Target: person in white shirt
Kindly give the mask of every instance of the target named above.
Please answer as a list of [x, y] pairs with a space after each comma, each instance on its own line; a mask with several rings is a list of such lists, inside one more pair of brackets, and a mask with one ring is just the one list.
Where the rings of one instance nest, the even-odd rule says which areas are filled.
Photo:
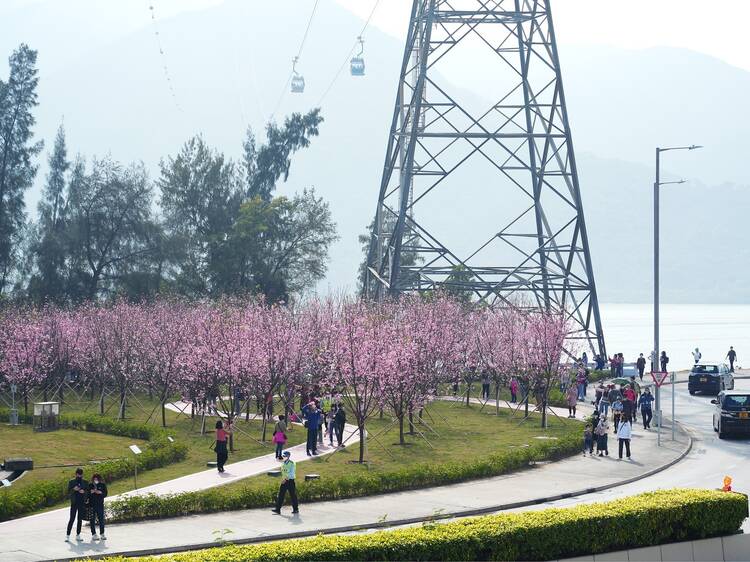
[[619, 424], [617, 432], [618, 442], [619, 459], [622, 459], [623, 447], [625, 447], [627, 459], [631, 458], [630, 442], [632, 435], [632, 423], [630, 418], [625, 418], [625, 420]]
[[694, 360], [694, 364], [698, 364], [701, 359], [702, 355], [697, 346], [694, 351], [692, 353]]

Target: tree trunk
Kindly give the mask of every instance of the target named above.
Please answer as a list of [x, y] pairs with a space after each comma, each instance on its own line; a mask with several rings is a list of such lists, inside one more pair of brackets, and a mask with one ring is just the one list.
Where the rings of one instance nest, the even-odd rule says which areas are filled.
[[125, 419], [126, 401], [126, 392], [124, 388], [120, 388], [120, 407], [119, 412], [118, 419], [123, 420]]
[[405, 444], [404, 433], [404, 416], [402, 412], [398, 417], [399, 421], [399, 442], [400, 446]]
[[100, 386], [100, 390], [99, 409], [99, 413], [100, 415], [104, 415], [104, 408], [105, 392], [105, 388], [103, 382]]
[[500, 390], [500, 386], [496, 381], [495, 389], [495, 393], [496, 411], [496, 415], [498, 416], [500, 415], [499, 400]]
[[246, 421], [249, 421], [250, 417], [250, 399], [246, 400], [246, 411], [245, 413]]
[[466, 397], [466, 407], [469, 407], [470, 403], [471, 381], [470, 383], [470, 380], [467, 386]]
[[408, 416], [409, 426], [409, 434], [414, 436], [415, 432], [415, 431], [413, 419], [413, 412], [410, 408]]
[[365, 447], [365, 439], [366, 433], [364, 424], [359, 426], [360, 441], [359, 444], [359, 462], [361, 465], [364, 461]]
[[162, 425], [165, 429], [166, 427], [166, 411], [165, 402], [163, 399], [161, 403], [161, 409]]
[[548, 428], [547, 427], [547, 400], [545, 396], [542, 401], [542, 418], [541, 427], [544, 429]]

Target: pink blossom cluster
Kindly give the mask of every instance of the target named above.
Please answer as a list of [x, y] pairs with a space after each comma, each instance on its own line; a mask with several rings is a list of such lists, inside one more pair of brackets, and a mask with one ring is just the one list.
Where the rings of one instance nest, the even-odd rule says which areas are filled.
[[444, 296], [430, 298], [404, 297], [397, 301], [372, 302], [348, 298], [316, 300], [297, 305], [271, 306], [256, 300], [226, 300], [214, 302], [161, 301], [146, 303], [117, 302], [107, 306], [86, 305], [74, 310], [14, 308], [5, 310], [0, 319], [0, 386], [46, 387], [52, 389], [70, 376], [79, 384], [96, 390], [115, 389], [123, 396], [127, 391], [147, 389], [158, 394], [163, 403], [177, 395], [196, 404], [238, 395], [255, 398], [260, 405], [279, 399], [290, 410], [299, 396], [320, 393], [338, 395], [364, 436], [366, 420], [376, 411], [389, 410], [402, 424], [439, 392], [441, 384], [490, 377], [500, 386], [514, 376], [537, 382], [557, 377], [562, 366], [568, 326], [564, 314], [534, 313], [514, 308], [469, 308]]

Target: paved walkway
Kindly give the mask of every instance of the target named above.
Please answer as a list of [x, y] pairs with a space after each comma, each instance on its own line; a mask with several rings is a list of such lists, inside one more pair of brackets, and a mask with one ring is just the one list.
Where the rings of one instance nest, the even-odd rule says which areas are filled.
[[67, 543], [63, 541], [66, 515], [62, 510], [0, 524], [0, 560], [31, 561], [122, 554], [144, 553], [172, 548], [176, 550], [214, 545], [218, 536], [224, 535], [224, 540], [239, 543], [312, 535], [322, 532], [339, 532], [354, 528], [366, 528], [404, 524], [428, 517], [485, 513], [569, 497], [627, 483], [659, 470], [681, 458], [689, 447], [689, 437], [680, 430], [677, 441], [663, 440], [663, 447], [656, 448], [656, 433], [639, 431], [636, 427], [633, 443], [633, 461], [616, 460], [616, 440], [610, 436], [610, 456], [601, 458], [578, 456], [507, 475], [447, 486], [377, 496], [303, 505], [299, 516], [291, 516], [288, 507], [281, 517], [273, 515], [266, 509], [247, 510], [109, 526], [107, 533], [109, 539], [105, 544], [91, 542]]

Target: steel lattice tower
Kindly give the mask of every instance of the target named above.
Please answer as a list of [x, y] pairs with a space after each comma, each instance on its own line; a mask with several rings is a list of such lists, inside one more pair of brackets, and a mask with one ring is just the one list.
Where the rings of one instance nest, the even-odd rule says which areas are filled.
[[[475, 300], [566, 311], [577, 331], [571, 337], [588, 341], [592, 350], [605, 353], [599, 310], [549, 0], [414, 0], [367, 261], [365, 292], [372, 297], [443, 288], [449, 292], [470, 293]], [[459, 86], [480, 72], [484, 90], [475, 93]], [[480, 232], [481, 225], [493, 225], [489, 232]], [[467, 69], [466, 60], [477, 61]]]

